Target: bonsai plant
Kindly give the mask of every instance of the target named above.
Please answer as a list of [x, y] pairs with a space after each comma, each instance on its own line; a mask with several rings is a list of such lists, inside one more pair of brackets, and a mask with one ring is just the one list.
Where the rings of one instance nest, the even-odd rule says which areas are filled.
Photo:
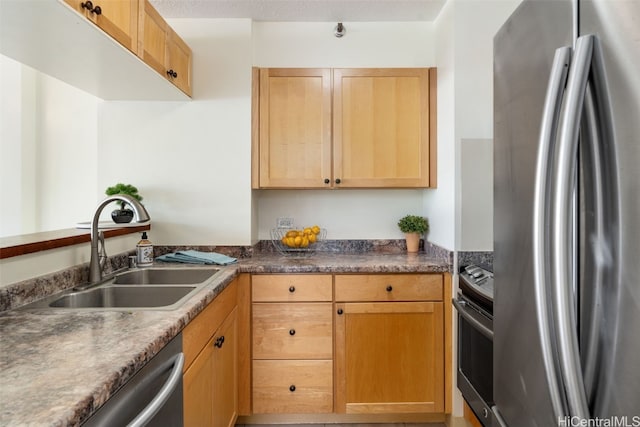
[[400, 219], [398, 223], [399, 228], [405, 235], [408, 252], [418, 252], [420, 237], [429, 231], [429, 224], [427, 219], [423, 217], [415, 215], [407, 215]]
[[[109, 187], [105, 190], [105, 194], [108, 196], [119, 194], [126, 194], [142, 202], [143, 197], [138, 194], [138, 189], [132, 185], [119, 183], [114, 186]], [[126, 208], [128, 202], [120, 201], [115, 202], [120, 204], [121, 209], [114, 210], [111, 214], [113, 221], [117, 223], [129, 223], [133, 218], [134, 214], [132, 210]]]

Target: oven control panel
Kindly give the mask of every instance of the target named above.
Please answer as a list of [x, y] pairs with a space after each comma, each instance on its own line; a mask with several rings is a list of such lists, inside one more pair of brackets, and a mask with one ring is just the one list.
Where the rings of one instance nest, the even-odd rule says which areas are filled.
[[480, 299], [481, 302], [492, 305], [494, 290], [494, 284], [493, 273], [483, 268], [473, 265], [468, 265], [461, 268], [460, 275], [460, 287], [463, 294], [468, 296], [473, 299]]

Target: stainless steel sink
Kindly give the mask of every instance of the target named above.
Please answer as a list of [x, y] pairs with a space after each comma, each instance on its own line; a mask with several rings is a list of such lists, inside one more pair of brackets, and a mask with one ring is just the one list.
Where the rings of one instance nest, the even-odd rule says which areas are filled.
[[205, 286], [212, 282], [215, 276], [223, 271], [219, 268], [157, 268], [135, 269], [120, 273], [98, 285], [82, 285], [75, 289], [64, 291], [19, 308], [23, 310], [45, 309], [92, 310], [172, 310], [177, 308], [185, 302], [195, 293]]
[[140, 287], [124, 286], [105, 286], [79, 292], [74, 292], [64, 295], [53, 301], [48, 306], [53, 307], [76, 308], [110, 308], [159, 307], [168, 306], [174, 304], [197, 288], [193, 286], [144, 286]]
[[205, 269], [188, 268], [184, 269], [146, 269], [130, 271], [117, 275], [112, 284], [123, 285], [136, 285], [140, 284], [147, 285], [189, 285], [202, 283], [212, 277], [220, 269]]

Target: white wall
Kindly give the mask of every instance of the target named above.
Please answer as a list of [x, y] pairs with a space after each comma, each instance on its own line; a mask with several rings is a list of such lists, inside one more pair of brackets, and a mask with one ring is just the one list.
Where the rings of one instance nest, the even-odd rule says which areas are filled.
[[182, 102], [106, 102], [101, 105], [99, 116], [99, 189], [105, 188], [117, 182], [125, 182], [137, 186], [152, 220], [152, 229], [148, 236], [156, 244], [251, 245], [252, 206], [251, 193], [251, 20], [176, 19], [169, 22], [193, 50], [193, 100]]
[[0, 114], [2, 158], [0, 197], [2, 219], [0, 229], [0, 236], [6, 236], [73, 227], [76, 222], [88, 219], [96, 203], [94, 194], [96, 185], [97, 143], [96, 131], [98, 99], [62, 82], [5, 57], [0, 56], [0, 67], [2, 75], [0, 80], [1, 104]]
[[[493, 38], [495, 34], [517, 6], [522, 0], [455, 0], [454, 36], [455, 50], [455, 123], [456, 219], [455, 249], [465, 251], [493, 251], [493, 203], [492, 180], [493, 176], [492, 149], [493, 127]], [[462, 200], [473, 193], [477, 203], [472, 204]], [[484, 192], [486, 197], [478, 197], [478, 192]], [[471, 156], [475, 156], [476, 161], [467, 161]]]
[[[427, 215], [440, 225], [430, 233], [430, 241], [450, 249], [469, 251], [491, 251], [493, 246], [492, 220], [493, 214], [493, 200], [491, 191], [478, 200], [479, 205], [463, 204], [462, 197], [474, 191], [483, 191], [487, 189], [486, 180], [492, 177], [492, 162], [487, 158], [493, 147], [485, 140], [493, 138], [493, 35], [522, 0], [449, 0], [435, 22], [437, 44], [436, 59], [438, 70], [438, 191], [424, 193], [424, 209]], [[464, 164], [467, 174], [462, 175], [463, 150], [468, 150], [467, 157], [482, 153], [477, 162], [468, 161]], [[461, 209], [475, 209], [477, 215], [467, 212]], [[475, 141], [483, 147], [471, 147]], [[475, 180], [479, 178], [483, 180], [481, 187]], [[462, 140], [468, 140], [467, 144], [462, 145]]]
[[[332, 35], [336, 22], [326, 23], [254, 22], [253, 27], [253, 65], [260, 67], [426, 67], [435, 65], [435, 45], [433, 25], [429, 23], [409, 22], [345, 23], [347, 34], [340, 39]], [[328, 230], [327, 239], [395, 239], [404, 237], [397, 227], [397, 220], [407, 214], [424, 214], [422, 207], [422, 192], [431, 190], [260, 190], [255, 192], [258, 214], [258, 239], [269, 239], [269, 230], [275, 226], [277, 217], [284, 216], [294, 217], [296, 224], [302, 225], [318, 224]], [[438, 230], [439, 223], [431, 221], [431, 228]]]

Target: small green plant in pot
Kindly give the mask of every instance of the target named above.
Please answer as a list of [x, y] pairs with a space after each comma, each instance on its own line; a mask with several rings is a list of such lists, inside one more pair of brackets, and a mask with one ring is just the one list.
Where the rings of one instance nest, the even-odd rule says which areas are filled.
[[[126, 194], [142, 202], [143, 197], [138, 194], [138, 189], [132, 185], [119, 183], [114, 186], [109, 187], [105, 190], [105, 194], [108, 196], [119, 194]], [[129, 223], [133, 219], [134, 213], [131, 209], [127, 209], [127, 203], [123, 201], [115, 201], [120, 205], [120, 209], [112, 211], [111, 215], [114, 222], [119, 223]]]
[[398, 225], [400, 229], [405, 235], [408, 252], [418, 252], [420, 239], [421, 236], [429, 231], [429, 224], [427, 219], [423, 217], [415, 215], [407, 215], [399, 220]]

